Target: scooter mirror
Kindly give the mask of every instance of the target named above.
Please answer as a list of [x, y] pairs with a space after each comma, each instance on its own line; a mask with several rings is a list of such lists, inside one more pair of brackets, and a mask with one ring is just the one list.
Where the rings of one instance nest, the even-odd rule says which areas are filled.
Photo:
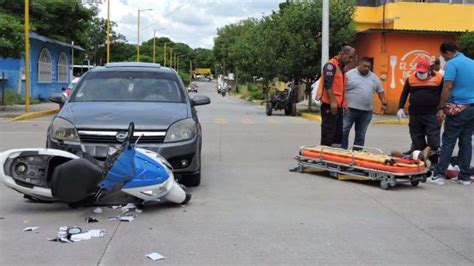
[[66, 102], [65, 96], [61, 93], [56, 93], [58, 94], [53, 94], [50, 98], [49, 100], [52, 102], [62, 105], [63, 104]]

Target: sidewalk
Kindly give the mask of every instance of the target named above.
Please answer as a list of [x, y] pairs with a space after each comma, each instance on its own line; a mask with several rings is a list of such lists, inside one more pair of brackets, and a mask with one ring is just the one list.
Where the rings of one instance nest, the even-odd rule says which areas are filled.
[[[309, 101], [305, 100], [304, 101], [297, 103], [297, 110], [300, 115], [308, 119], [313, 120], [320, 122], [321, 120], [319, 112], [319, 107], [318, 107], [314, 105], [313, 104], [312, 109], [311, 113], [308, 109], [308, 102]], [[408, 123], [408, 119], [401, 119], [403, 120], [399, 121], [396, 115], [387, 114], [385, 115], [373, 114], [371, 123], [374, 124], [386, 124], [403, 125], [407, 125]]]
[[30, 111], [27, 115], [25, 112], [25, 105], [0, 106], [0, 118], [8, 119], [12, 119], [16, 118], [19, 120], [27, 120], [47, 115], [53, 114], [58, 112], [59, 108], [58, 104], [50, 102], [43, 102], [39, 104], [30, 105]]

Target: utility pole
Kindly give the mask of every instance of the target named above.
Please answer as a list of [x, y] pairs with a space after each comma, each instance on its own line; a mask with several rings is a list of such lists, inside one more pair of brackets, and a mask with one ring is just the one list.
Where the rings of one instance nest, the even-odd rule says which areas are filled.
[[192, 81], [192, 76], [193, 78], [192, 73], [192, 60], [190, 60], [189, 64], [189, 68], [190, 74], [189, 72], [190, 76], [190, 81]]
[[154, 29], [153, 32], [153, 63], [155, 63], [155, 58], [156, 42], [156, 29]]
[[25, 3], [24, 9], [25, 15], [24, 19], [25, 45], [25, 79], [26, 77], [25, 84], [25, 112], [28, 113], [30, 108], [30, 100], [29, 102], [30, 96], [30, 51], [29, 30], [30, 30], [29, 23], [29, 0], [25, 0], [24, 5]]
[[323, 68], [324, 64], [328, 61], [329, 57], [329, 0], [323, 0], [323, 4], [322, 11], [323, 14], [322, 19], [322, 45], [321, 64], [321, 71]]
[[172, 61], [173, 58], [173, 54], [172, 56], [173, 50], [173, 48], [170, 48], [170, 68], [173, 68], [173, 59]]
[[107, 57], [107, 63], [109, 63], [110, 59], [110, 1], [112, 0], [107, 0]]
[[167, 51], [166, 44], [167, 44], [165, 41], [164, 46], [164, 59], [163, 66], [166, 67], [166, 49]]
[[145, 11], [149, 11], [153, 9], [138, 9], [137, 24], [137, 62], [140, 62], [140, 29], [140, 13]]

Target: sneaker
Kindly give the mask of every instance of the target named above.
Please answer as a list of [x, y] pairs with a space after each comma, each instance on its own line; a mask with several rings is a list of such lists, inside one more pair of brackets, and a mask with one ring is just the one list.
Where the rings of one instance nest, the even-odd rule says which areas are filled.
[[470, 180], [456, 180], [456, 184], [457, 183], [461, 185], [468, 186], [472, 183], [471, 182]]
[[427, 183], [429, 183], [442, 186], [443, 185], [445, 185], [445, 179], [441, 176], [437, 175], [439, 176], [432, 176], [428, 178], [427, 179]]

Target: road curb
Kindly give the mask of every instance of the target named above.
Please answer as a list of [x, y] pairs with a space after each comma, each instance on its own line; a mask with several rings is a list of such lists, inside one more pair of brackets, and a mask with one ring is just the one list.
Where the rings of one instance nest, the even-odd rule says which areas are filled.
[[381, 120], [375, 121], [371, 124], [380, 124], [397, 125], [408, 125], [409, 121], [408, 119], [404, 119], [400, 120], [396, 119], [389, 119], [385, 120]]
[[320, 115], [312, 114], [310, 113], [300, 112], [299, 115], [300, 116], [313, 121], [320, 122], [322, 121]]
[[28, 113], [15, 117], [9, 121], [15, 122], [18, 121], [24, 121], [42, 117], [58, 113], [59, 111], [59, 109], [52, 109], [50, 110], [40, 111], [36, 112], [32, 112]]

